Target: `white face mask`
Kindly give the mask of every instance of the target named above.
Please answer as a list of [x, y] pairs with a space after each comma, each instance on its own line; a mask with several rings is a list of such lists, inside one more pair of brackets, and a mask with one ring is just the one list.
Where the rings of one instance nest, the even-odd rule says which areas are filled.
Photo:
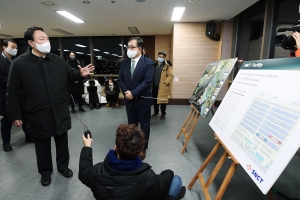
[[114, 83], [109, 83], [110, 86], [114, 85], [112, 84]]
[[6, 52], [12, 56], [16, 56], [16, 55], [18, 51], [18, 49], [12, 49], [7, 47], [5, 50]]
[[128, 48], [127, 52], [127, 56], [130, 58], [134, 58], [137, 54], [137, 50], [133, 51], [134, 50], [129, 50]]
[[42, 53], [45, 54], [50, 53], [51, 47], [50, 42], [46, 42], [42, 44], [36, 44], [36, 48]]
[[158, 61], [161, 62], [165, 61], [164, 60], [164, 58], [158, 57]]

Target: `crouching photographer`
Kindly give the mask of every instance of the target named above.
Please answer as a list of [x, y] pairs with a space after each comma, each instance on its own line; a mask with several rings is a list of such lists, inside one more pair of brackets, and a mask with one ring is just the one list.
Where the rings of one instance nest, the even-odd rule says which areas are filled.
[[80, 181], [92, 190], [93, 194], [96, 199], [115, 200], [135, 200], [139, 199], [148, 200], [158, 200], [162, 199], [169, 200], [175, 200], [183, 198], [185, 194], [185, 189], [179, 176], [175, 175], [173, 171], [169, 169], [163, 171], [159, 174], [155, 174], [150, 165], [146, 163], [143, 163], [139, 155], [144, 148], [145, 142], [145, 136], [141, 129], [139, 129], [135, 124], [123, 124], [118, 127], [116, 134], [115, 146], [113, 150], [109, 150], [103, 162], [93, 165], [93, 160], [90, 135], [82, 136], [84, 146], [81, 151], [79, 166], [79, 177]]

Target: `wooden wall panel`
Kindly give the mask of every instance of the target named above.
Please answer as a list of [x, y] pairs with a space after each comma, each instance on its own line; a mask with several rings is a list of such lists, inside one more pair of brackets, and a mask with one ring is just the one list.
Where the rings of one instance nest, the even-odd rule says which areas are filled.
[[[223, 21], [222, 24], [222, 28], [221, 43], [220, 41], [221, 47], [220, 45], [221, 52], [220, 59], [225, 59], [232, 58], [231, 55], [232, 42], [233, 28], [233, 21]], [[228, 90], [228, 80], [223, 86], [216, 100], [221, 101], [225, 96]]]
[[161, 50], [162, 51], [166, 52], [167, 56], [166, 57], [167, 60], [170, 60], [171, 56], [171, 35], [156, 35], [155, 38], [155, 57], [151, 59], [156, 60], [157, 60], [158, 54]]
[[[205, 35], [206, 31], [206, 23], [174, 23], [173, 32], [173, 55], [174, 77], [175, 77], [173, 85], [173, 99], [189, 99], [191, 96], [199, 80], [203, 74], [206, 68], [207, 64], [211, 61], [218, 60], [220, 57], [219, 49], [220, 41], [215, 41], [211, 40]], [[180, 79], [176, 82], [176, 78]]]

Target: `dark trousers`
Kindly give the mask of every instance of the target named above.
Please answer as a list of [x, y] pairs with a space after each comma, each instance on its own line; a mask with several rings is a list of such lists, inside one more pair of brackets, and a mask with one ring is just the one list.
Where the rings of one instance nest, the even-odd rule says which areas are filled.
[[[161, 105], [161, 113], [164, 115], [166, 115], [166, 110], [167, 104], [157, 104], [157, 99], [153, 99], [154, 110], [154, 114], [159, 114], [159, 105]], [[158, 94], [158, 87], [153, 87], [152, 90], [152, 96], [153, 98], [157, 98]]]
[[118, 95], [106, 95], [106, 98], [107, 102], [114, 103], [118, 102]]
[[88, 92], [89, 98], [89, 104], [91, 105], [96, 104], [96, 105], [100, 103], [99, 96], [98, 98], [98, 93], [96, 92], [90, 92], [89, 94]]
[[[8, 116], [3, 116], [3, 118], [1, 120], [1, 131], [2, 139], [3, 143], [10, 143], [11, 137], [12, 122], [8, 119]], [[25, 132], [25, 137], [30, 137], [29, 133], [28, 133], [26, 121], [25, 115], [22, 111], [22, 123], [23, 121], [22, 127], [24, 134]]]
[[[37, 160], [38, 171], [42, 176], [49, 175], [53, 172], [52, 158], [51, 149], [51, 137], [47, 138], [34, 138], [35, 140], [35, 148]], [[54, 138], [56, 149], [56, 157], [57, 167], [58, 171], [63, 171], [67, 168], [69, 164], [69, 160], [68, 137], [67, 133], [68, 132], [64, 133], [59, 136], [58, 135], [54, 136]]]
[[136, 108], [133, 104], [132, 107], [128, 107], [126, 104], [126, 109], [128, 121], [128, 124], [135, 124], [137, 127], [139, 122], [145, 135], [146, 142], [144, 150], [145, 149], [147, 149], [150, 135], [150, 127], [151, 111], [151, 107]]
[[[74, 102], [80, 107], [82, 107], [82, 95], [79, 95], [71, 94], [70, 101], [71, 99], [71, 106], [74, 110], [74, 106], [75, 108]], [[73, 100], [72, 98], [73, 96]]]

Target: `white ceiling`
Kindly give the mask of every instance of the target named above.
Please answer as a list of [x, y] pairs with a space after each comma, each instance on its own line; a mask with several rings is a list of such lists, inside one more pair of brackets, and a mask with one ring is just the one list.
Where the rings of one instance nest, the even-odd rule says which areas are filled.
[[[46, 6], [39, 3], [47, 0], [0, 0], [0, 24], [3, 25], [0, 29], [0, 34], [12, 35], [16, 38], [22, 38], [25, 29], [30, 26], [41, 26], [49, 36], [65, 36], [49, 29], [58, 28], [71, 33], [75, 36], [112, 35], [132, 35], [127, 27], [137, 27], [141, 35], [170, 34], [174, 23], [170, 20], [174, 6], [185, 6], [186, 9], [180, 22], [206, 22], [212, 20], [220, 21], [230, 19], [238, 14], [259, 0], [204, 0], [201, 2], [189, 2], [189, 0], [147, 0], [142, 3], [135, 0], [115, 0], [114, 4], [107, 0], [90, 0], [90, 4], [85, 4], [81, 2], [84, 0], [51, 0], [56, 6]], [[75, 15], [87, 23], [81, 24], [77, 24], [63, 17], [55, 12], [55, 10], [65, 10]]]

